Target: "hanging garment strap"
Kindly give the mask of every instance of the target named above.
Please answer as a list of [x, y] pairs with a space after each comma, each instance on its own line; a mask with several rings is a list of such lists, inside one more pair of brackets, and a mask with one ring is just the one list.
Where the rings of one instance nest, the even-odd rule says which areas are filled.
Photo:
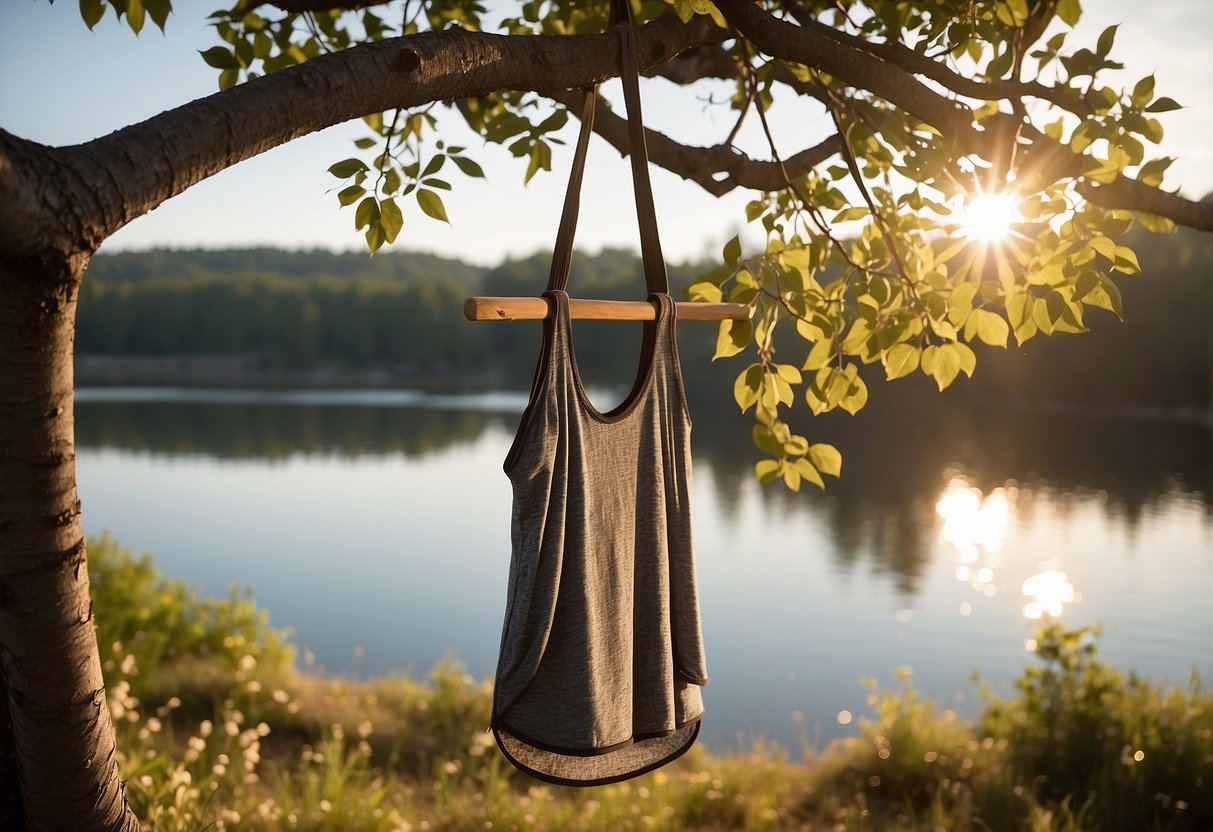
[[[629, 132], [630, 154], [645, 279], [648, 292], [668, 293], [668, 278], [660, 244], [648, 168], [648, 161], [641, 110], [638, 63], [635, 51], [634, 28], [629, 0], [611, 0], [610, 24], [621, 40], [622, 68], [621, 76]], [[548, 284], [548, 290], [565, 290], [567, 286], [579, 209], [579, 201], [590, 135], [592, 131], [597, 93], [597, 87], [586, 88], [580, 117], [581, 125], [556, 242]]]

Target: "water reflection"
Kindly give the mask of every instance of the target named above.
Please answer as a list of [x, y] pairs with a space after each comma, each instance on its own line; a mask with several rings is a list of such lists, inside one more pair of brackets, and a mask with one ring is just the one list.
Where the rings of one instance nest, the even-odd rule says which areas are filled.
[[[695, 525], [706, 636], [713, 659], [712, 714], [704, 739], [727, 748], [738, 730], [795, 745], [800, 731], [825, 739], [850, 729], [864, 699], [854, 680], [862, 675], [889, 680], [892, 668], [910, 662], [924, 696], [949, 699], [975, 666], [996, 686], [1017, 674], [1028, 630], [1022, 605], [1059, 599], [1074, 626], [1101, 620], [1114, 632], [1107, 654], [1124, 667], [1182, 682], [1195, 660], [1205, 669], [1213, 614], [1208, 433], [1165, 424], [1099, 422], [970, 411], [953, 403], [930, 411], [862, 414], [853, 420], [814, 421], [814, 438], [836, 442], [846, 453], [845, 476], [825, 494], [795, 494], [754, 483], [748, 422], [731, 412], [695, 406]], [[445, 656], [456, 656], [477, 677], [491, 674], [496, 656], [508, 557], [509, 491], [500, 467], [521, 407], [459, 408], [457, 402], [310, 398], [310, 402], [241, 396], [213, 402], [198, 392], [188, 401], [101, 400], [101, 391], [76, 404], [81, 490], [90, 534], [107, 527], [135, 549], [151, 548], [166, 572], [219, 594], [234, 580], [247, 581], [278, 623], [295, 627], [298, 645], [329, 671], [364, 675], [425, 670]], [[1071, 611], [1060, 583], [1037, 597], [1021, 598], [1019, 585], [1037, 571], [1062, 571], [1047, 558], [1065, 555], [1066, 581], [1091, 599]]]
[[[903, 395], [892, 414], [875, 403], [855, 417], [814, 419], [813, 438], [836, 443], [845, 453], [845, 475], [824, 493], [793, 494], [774, 486], [757, 490], [763, 511], [785, 516], [809, 511], [830, 533], [830, 556], [845, 571], [867, 568], [896, 577], [901, 593], [916, 595], [938, 540], [953, 550], [955, 577], [987, 596], [996, 592], [1003, 545], [1010, 524], [1027, 520], [1035, 495], [1048, 488], [1051, 504], [1065, 505], [1071, 493], [1098, 489], [1109, 517], [1124, 521], [1131, 532], [1151, 505], [1163, 505], [1177, 495], [1192, 494], [1208, 519], [1213, 513], [1209, 473], [1210, 433], [1187, 425], [1090, 419], [1070, 416], [997, 412], [944, 401], [934, 392], [929, 404]], [[76, 429], [79, 448], [135, 450], [158, 455], [283, 461], [301, 456], [372, 457], [393, 453], [420, 460], [453, 448], [473, 446], [490, 432], [511, 434], [525, 401], [524, 394], [431, 397], [411, 391], [313, 391], [305, 393], [267, 393], [252, 391], [176, 391], [96, 388], [78, 392]], [[751, 506], [753, 450], [748, 419], [701, 392], [693, 408], [695, 469], [710, 471], [714, 492], [696, 507], [734, 525]], [[1140, 453], [1106, 454], [1106, 447], [1142, 449]], [[993, 434], [1002, 438], [996, 444], [982, 439]]]
[[1036, 620], [1046, 616], [1057, 617], [1061, 615], [1065, 605], [1077, 601], [1077, 595], [1065, 572], [1058, 569], [1045, 569], [1026, 579], [1023, 584], [1023, 596], [1033, 599], [1023, 606], [1023, 613], [1026, 618]]
[[[995, 574], [1000, 565], [1001, 553], [1010, 529], [1013, 501], [1019, 490], [998, 488], [988, 495], [961, 480], [953, 479], [936, 502], [936, 513], [945, 520], [939, 534], [941, 539], [955, 549], [957, 562], [954, 574], [957, 579], [989, 598], [996, 594]], [[967, 613], [962, 607], [962, 615], [971, 612], [970, 606]]]

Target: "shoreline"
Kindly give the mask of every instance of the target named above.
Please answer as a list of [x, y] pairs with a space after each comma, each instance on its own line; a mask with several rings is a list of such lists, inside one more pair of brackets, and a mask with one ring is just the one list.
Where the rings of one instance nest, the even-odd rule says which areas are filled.
[[[497, 371], [466, 372], [440, 368], [426, 372], [411, 366], [354, 368], [323, 366], [295, 369], [271, 368], [255, 356], [111, 356], [84, 355], [76, 357], [76, 388], [94, 389], [115, 388], [180, 388], [192, 390], [258, 390], [278, 392], [299, 391], [414, 391], [439, 394], [523, 393], [527, 390], [510, 384], [518, 380]], [[1141, 403], [1110, 405], [1009, 397], [997, 400], [975, 394], [962, 399], [965, 406], [1010, 408], [1022, 412], [1116, 420], [1159, 422], [1193, 425], [1213, 431], [1213, 405], [1206, 409], [1189, 405], [1175, 406]]]

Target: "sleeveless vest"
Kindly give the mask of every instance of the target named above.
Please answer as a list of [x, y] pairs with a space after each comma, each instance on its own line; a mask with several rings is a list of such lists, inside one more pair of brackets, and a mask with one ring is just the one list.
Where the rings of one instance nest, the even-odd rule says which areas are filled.
[[704, 708], [699, 688], [707, 682], [692, 551], [689, 497], [691, 430], [675, 340], [675, 310], [658, 241], [640, 119], [637, 74], [626, 2], [611, 5], [623, 43], [624, 80], [645, 274], [656, 319], [645, 323], [641, 360], [633, 388], [622, 404], [603, 414], [588, 399], [577, 368], [566, 289], [582, 174], [597, 92], [587, 89], [581, 129], [546, 293], [552, 312], [546, 320], [531, 395], [504, 466], [513, 488], [512, 551], [507, 604], [495, 687], [492, 729], [503, 754], [516, 766], [542, 779], [565, 785], [598, 785], [636, 776], [677, 758], [695, 742]]

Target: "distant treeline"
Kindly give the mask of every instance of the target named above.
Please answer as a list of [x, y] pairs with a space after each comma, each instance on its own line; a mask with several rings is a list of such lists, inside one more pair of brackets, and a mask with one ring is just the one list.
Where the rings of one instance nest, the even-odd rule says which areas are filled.
[[[492, 373], [527, 387], [540, 333], [539, 324], [472, 324], [462, 317], [462, 303], [470, 294], [537, 295], [546, 285], [549, 256], [536, 255], [488, 269], [428, 255], [390, 254], [375, 256], [256, 249], [240, 251], [158, 251], [97, 256], [82, 289], [76, 348], [83, 356], [254, 356], [270, 369], [289, 371], [320, 366], [354, 368], [379, 367], [427, 376], [474, 371]], [[601, 374], [604, 384], [625, 383], [639, 352], [639, 326], [611, 329], [593, 322], [578, 323], [578, 356], [589, 377]], [[572, 289], [581, 295], [610, 298], [644, 297], [644, 284], [634, 254], [607, 249], [593, 257], [574, 255]], [[700, 268], [672, 267], [671, 282], [678, 289], [688, 284]]]
[[[261, 367], [286, 374], [317, 367], [359, 369], [383, 368], [401, 377], [493, 377], [508, 387], [528, 387], [540, 332], [538, 323], [469, 323], [462, 318], [462, 300], [471, 294], [537, 295], [546, 285], [549, 254], [539, 254], [488, 269], [430, 255], [345, 253], [252, 249], [214, 251], [166, 250], [96, 256], [83, 285], [77, 333], [77, 352], [83, 356], [238, 356], [254, 358]], [[1086, 316], [1091, 333], [1035, 338], [1024, 347], [1005, 351], [977, 346], [979, 361], [975, 379], [959, 383], [955, 394], [1114, 407], [1137, 405], [1210, 409], [1213, 366], [1213, 236], [1183, 230], [1174, 235], [1137, 234], [1129, 243], [1139, 252], [1143, 275], [1120, 278], [1127, 322], [1095, 309]], [[618, 388], [631, 382], [639, 352], [639, 325], [577, 321], [575, 337], [579, 362], [589, 385]], [[607, 298], [640, 298], [644, 292], [638, 257], [626, 251], [606, 250], [594, 256], [575, 255], [570, 286], [574, 294]], [[690, 324], [678, 329], [684, 369], [691, 391], [730, 399], [731, 380], [742, 368], [741, 358], [710, 365], [716, 327]], [[706, 267], [692, 264], [670, 268], [671, 288], [677, 295]], [[925, 378], [872, 389], [873, 404], [898, 390], [930, 386]], [[793, 338], [786, 342], [789, 352], [805, 348]]]

